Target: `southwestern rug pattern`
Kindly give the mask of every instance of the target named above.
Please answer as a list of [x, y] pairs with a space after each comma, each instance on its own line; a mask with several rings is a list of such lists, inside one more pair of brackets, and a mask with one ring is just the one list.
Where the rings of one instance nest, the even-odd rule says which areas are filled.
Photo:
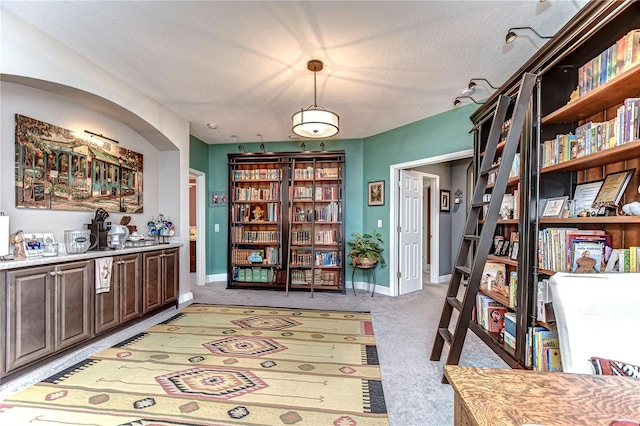
[[347, 426], [388, 424], [372, 325], [369, 313], [193, 304], [172, 318], [12, 396], [0, 404], [0, 423], [7, 425], [29, 424], [127, 425], [324, 425]]

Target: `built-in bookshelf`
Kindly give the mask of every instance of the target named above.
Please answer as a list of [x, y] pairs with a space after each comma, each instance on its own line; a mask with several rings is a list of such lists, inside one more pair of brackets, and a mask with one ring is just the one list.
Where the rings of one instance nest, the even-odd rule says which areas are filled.
[[[624, 215], [620, 207], [624, 204], [640, 200], [640, 113], [640, 2], [591, 2], [473, 114], [476, 162], [480, 164], [498, 95], [515, 95], [522, 72], [535, 72], [539, 77], [539, 86], [531, 104], [520, 141], [519, 172], [509, 180], [508, 191], [519, 200], [514, 216], [499, 219], [495, 241], [502, 241], [501, 250], [488, 256], [488, 262], [502, 265], [509, 286], [514, 275], [517, 289], [514, 301], [504, 297], [504, 289], [498, 292], [481, 287], [476, 305], [477, 321], [470, 328], [512, 367], [554, 371], [558, 368], [559, 354], [548, 284], [549, 277], [558, 271], [604, 273], [639, 272], [640, 216]], [[598, 182], [606, 181], [612, 189], [626, 177], [626, 186], [617, 203], [591, 203], [599, 192]], [[504, 323], [501, 330], [488, 329], [485, 308], [498, 305], [503, 311]], [[518, 254], [514, 256], [503, 250], [507, 240], [513, 240], [514, 231], [518, 236]]]
[[229, 219], [229, 287], [340, 291], [344, 291], [344, 266], [343, 223], [344, 207], [342, 199], [343, 190], [344, 152], [229, 154]]

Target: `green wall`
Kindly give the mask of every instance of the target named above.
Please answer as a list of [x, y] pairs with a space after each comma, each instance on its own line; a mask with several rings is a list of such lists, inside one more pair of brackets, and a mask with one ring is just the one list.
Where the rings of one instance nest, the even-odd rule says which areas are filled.
[[[384, 254], [388, 261], [390, 253], [388, 227], [390, 206], [389, 197], [389, 174], [391, 165], [450, 153], [472, 148], [473, 144], [472, 135], [468, 133], [472, 126], [469, 117], [476, 106], [465, 106], [364, 139], [325, 141], [325, 150], [344, 150], [346, 158], [345, 177], [345, 235], [347, 239], [355, 232], [371, 232], [379, 219], [383, 219], [383, 227], [379, 229], [386, 244]], [[223, 144], [205, 145], [206, 152], [197, 138], [191, 138], [190, 167], [207, 173], [207, 191], [228, 191], [228, 176], [227, 153], [238, 153], [238, 144]], [[224, 207], [206, 207], [207, 248], [206, 275], [227, 273], [228, 228], [228, 209]], [[367, 182], [385, 180], [385, 206], [367, 206]], [[294, 141], [265, 143], [266, 152], [301, 152], [300, 141]], [[377, 274], [377, 285], [389, 286], [389, 274], [386, 270]], [[242, 142], [246, 152], [259, 152], [259, 143]], [[307, 140], [305, 150], [320, 151], [319, 141]], [[219, 225], [219, 232], [213, 232], [215, 223]]]

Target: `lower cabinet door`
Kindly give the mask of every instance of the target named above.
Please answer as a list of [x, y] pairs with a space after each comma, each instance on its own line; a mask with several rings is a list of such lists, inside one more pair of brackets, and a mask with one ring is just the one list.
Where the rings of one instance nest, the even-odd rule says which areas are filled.
[[77, 343], [93, 337], [93, 324], [92, 320], [94, 287], [93, 271], [94, 260], [61, 264], [56, 266], [55, 270], [57, 275], [54, 292], [56, 310], [55, 315], [56, 320], [55, 335], [55, 351], [60, 350]]
[[163, 303], [162, 288], [162, 251], [155, 251], [153, 252], [148, 252], [143, 254], [144, 263], [143, 272], [144, 276], [143, 281], [143, 314], [160, 307]]
[[56, 276], [55, 270], [50, 266], [37, 267], [7, 272], [6, 278], [7, 296], [7, 303], [6, 322], [4, 330], [7, 348], [5, 358], [5, 370], [7, 374], [21, 367], [36, 361], [54, 352], [53, 325], [53, 286]]
[[177, 301], [179, 277], [179, 250], [176, 249], [163, 250], [163, 277], [164, 281], [163, 296], [163, 304], [171, 303]]
[[95, 294], [95, 333], [96, 335], [111, 329], [119, 325], [121, 321], [119, 313], [120, 309], [120, 277], [119, 279], [120, 269], [121, 257], [114, 257], [113, 261], [110, 286], [109, 291]]
[[122, 323], [142, 316], [142, 254], [123, 255], [118, 266], [120, 285], [120, 319]]

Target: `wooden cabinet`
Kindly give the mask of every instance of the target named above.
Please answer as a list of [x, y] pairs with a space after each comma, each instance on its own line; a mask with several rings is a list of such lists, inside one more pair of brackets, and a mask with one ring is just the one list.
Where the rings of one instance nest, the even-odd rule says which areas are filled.
[[143, 253], [144, 270], [143, 275], [143, 314], [177, 301], [178, 282], [179, 272], [179, 251], [177, 248]]
[[343, 190], [344, 154], [341, 150], [332, 152], [229, 154], [230, 189], [229, 218], [229, 275], [228, 287], [244, 287], [274, 289], [317, 289], [337, 291], [344, 291], [344, 270], [343, 266], [344, 250], [343, 222], [344, 208], [342, 198]]
[[92, 287], [93, 261], [81, 261], [62, 264], [9, 271], [6, 275], [7, 308], [6, 337], [7, 352], [6, 357], [6, 374], [74, 344], [92, 337], [91, 315], [93, 311], [92, 296]]
[[[632, 30], [640, 28], [640, 2], [590, 2], [533, 57], [472, 115], [475, 133], [476, 163], [480, 162], [499, 95], [514, 95], [523, 72], [535, 72], [538, 76], [538, 86], [531, 102], [520, 140], [519, 215], [511, 219], [499, 220], [497, 230], [498, 236], [509, 239], [512, 232], [519, 232], [519, 252], [516, 260], [489, 256], [489, 260], [505, 263], [508, 270], [517, 271], [518, 284], [515, 350], [507, 348], [501, 335], [484, 336], [483, 340], [512, 366], [536, 368], [529, 353], [532, 348], [526, 337], [536, 330], [546, 331], [549, 326], [541, 316], [545, 300], [545, 282], [554, 272], [573, 271], [571, 258], [574, 254], [567, 233], [577, 231], [606, 234], [604, 247], [622, 250], [640, 246], [640, 217], [620, 215], [618, 209], [603, 211], [608, 216], [593, 216], [590, 208], [587, 217], [576, 217], [577, 212], [562, 207], [555, 215], [547, 208], [547, 200], [573, 200], [577, 185], [604, 179], [608, 174], [631, 169], [636, 169], [619, 204], [640, 201], [637, 188], [640, 183], [640, 139], [635, 136], [620, 138], [625, 119], [619, 112], [626, 99], [640, 97], [640, 63], [628, 63], [623, 67], [617, 61], [618, 41]], [[582, 67], [597, 59], [599, 72]], [[589, 146], [585, 149], [585, 129], [589, 128]], [[604, 272], [606, 249], [598, 271]], [[478, 326], [469, 326], [476, 334], [484, 332]], [[594, 84], [586, 89], [586, 79]], [[636, 116], [635, 129], [640, 124]]]
[[95, 330], [97, 335], [142, 315], [142, 254], [129, 254], [115, 257], [114, 256], [110, 292], [96, 294]]

